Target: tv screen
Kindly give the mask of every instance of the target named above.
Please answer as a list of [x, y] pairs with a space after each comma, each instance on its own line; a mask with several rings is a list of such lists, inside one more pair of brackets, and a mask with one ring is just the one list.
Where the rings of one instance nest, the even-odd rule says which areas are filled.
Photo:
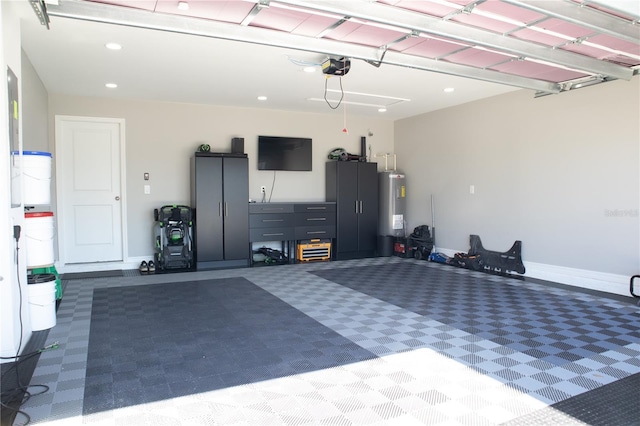
[[258, 136], [258, 170], [312, 171], [312, 139], [308, 138], [290, 137], [262, 136]]

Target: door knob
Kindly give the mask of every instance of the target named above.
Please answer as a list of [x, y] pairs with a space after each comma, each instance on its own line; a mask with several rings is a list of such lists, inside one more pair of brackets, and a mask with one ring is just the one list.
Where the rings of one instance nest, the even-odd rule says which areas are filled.
[[121, 200], [120, 199], [120, 196], [116, 196], [115, 199], [117, 201]]

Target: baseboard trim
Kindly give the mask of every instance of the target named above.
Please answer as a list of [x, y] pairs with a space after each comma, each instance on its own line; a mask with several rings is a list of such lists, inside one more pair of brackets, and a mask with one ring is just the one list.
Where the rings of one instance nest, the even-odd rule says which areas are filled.
[[148, 261], [153, 259], [153, 255], [148, 256], [130, 257], [123, 261], [115, 262], [101, 262], [93, 263], [71, 264], [56, 264], [56, 271], [61, 274], [66, 273], [72, 273], [89, 272], [113, 270], [128, 270], [137, 269], [142, 261]]
[[526, 272], [525, 276], [559, 283], [594, 290], [626, 296], [631, 296], [629, 292], [629, 277], [621, 275], [595, 271], [572, 268], [529, 262], [522, 262], [525, 264]]
[[[621, 275], [595, 271], [524, 261], [526, 272], [523, 276], [588, 289], [626, 296], [630, 296], [629, 287], [629, 277]], [[433, 250], [439, 252], [451, 257], [456, 253], [461, 251], [457, 250], [438, 248]], [[520, 276], [520, 274], [515, 273], [513, 274]]]
[[[527, 272], [522, 276], [593, 290], [626, 296], [630, 296], [629, 289], [629, 277], [621, 275], [588, 270], [551, 265], [532, 262], [523, 262]], [[80, 264], [56, 265], [56, 269], [60, 273], [91, 272], [96, 271], [137, 269], [143, 260], [149, 261], [153, 256], [131, 257], [121, 262], [107, 262]], [[446, 249], [439, 248], [433, 250], [451, 257], [460, 250]]]

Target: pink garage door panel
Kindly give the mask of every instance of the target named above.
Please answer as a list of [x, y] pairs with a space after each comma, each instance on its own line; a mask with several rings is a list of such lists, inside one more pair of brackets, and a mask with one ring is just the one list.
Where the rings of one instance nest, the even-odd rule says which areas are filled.
[[586, 36], [593, 33], [593, 31], [589, 29], [570, 23], [555, 18], [551, 18], [535, 25], [537, 27], [567, 36], [571, 38], [578, 38]]
[[497, 15], [522, 23], [528, 24], [539, 20], [547, 16], [537, 12], [515, 6], [510, 4], [497, 1], [487, 1], [477, 6], [474, 10]]
[[[407, 33], [374, 27], [366, 25], [361, 25], [339, 40], [346, 42], [378, 47], [388, 44], [406, 35]], [[331, 38], [333, 32], [327, 35]]]
[[483, 16], [474, 14], [460, 14], [453, 17], [452, 21], [495, 32], [500, 33], [505, 33], [519, 28], [519, 26], [497, 20]]
[[640, 44], [633, 43], [623, 40], [618, 39], [614, 37], [605, 34], [601, 34], [588, 38], [588, 41], [595, 44], [618, 50], [623, 52], [628, 53], [634, 56], [640, 56]]
[[455, 63], [483, 68], [506, 61], [514, 57], [511, 55], [507, 55], [475, 48], [470, 48], [465, 50], [464, 50], [445, 57], [444, 60]]
[[536, 42], [544, 45], [551, 46], [556, 46], [561, 45], [567, 42], [567, 39], [557, 36], [551, 34], [545, 33], [527, 28], [513, 32], [511, 36], [524, 40]]
[[464, 48], [470, 46], [457, 43], [449, 42], [443, 40], [428, 38], [421, 38], [422, 42], [402, 51], [404, 53], [419, 56], [430, 58], [437, 58]]
[[324, 16], [310, 15], [307, 19], [300, 23], [292, 32], [293, 34], [312, 37], [315, 37], [322, 33], [326, 29], [335, 23], [336, 19]]
[[389, 45], [389, 49], [401, 52], [406, 50], [412, 47], [425, 41], [427, 39], [423, 37], [409, 37], [404, 40], [400, 41], [400, 42]]
[[125, 0], [93, 0], [94, 2], [128, 7], [152, 11], [156, 9], [156, 0], [141, 0], [137, 1]]
[[634, 58], [630, 58], [626, 56], [619, 55], [613, 54], [609, 54], [611, 55], [606, 58], [605, 59], [609, 62], [610, 62], [618, 64], [622, 66], [627, 66], [629, 67], [636, 66], [640, 65], [640, 60]]
[[292, 32], [306, 20], [310, 17], [310, 14], [292, 10], [270, 7], [271, 8], [261, 10], [251, 22], [250, 26], [256, 26], [266, 28], [274, 29], [287, 32]]
[[517, 60], [492, 67], [491, 69], [510, 74], [539, 79], [552, 82], [562, 82], [588, 76], [588, 74], [581, 73], [561, 68], [554, 67], [530, 61], [522, 61]]
[[[623, 12], [612, 9], [605, 6], [594, 3], [586, 2], [583, 0], [571, 0], [574, 2], [582, 5], [584, 3], [584, 6], [604, 12], [611, 14], [611, 15], [619, 17], [629, 21], [633, 21], [637, 19], [632, 16], [628, 15]], [[637, 0], [626, 0], [630, 2]]]
[[297, 11], [272, 7], [268, 9], [263, 9], [253, 20], [250, 25], [255, 26], [283, 31], [299, 35], [314, 37], [338, 21], [338, 17], [333, 18], [329, 16], [315, 15]]
[[[234, 1], [217, 1], [195, 0], [188, 0], [189, 5], [189, 9], [185, 11], [181, 10], [176, 7], [176, 1], [159, 1], [155, 10], [157, 12], [209, 19], [217, 21], [236, 23], [242, 22], [252, 9], [254, 4], [250, 2]], [[129, 3], [138, 3], [136, 0]]]
[[330, 32], [324, 37], [345, 42], [377, 47], [385, 45], [394, 41], [406, 35], [407, 33], [373, 26], [360, 23], [347, 21]]
[[[591, 57], [604, 60], [610, 60], [607, 58], [613, 57], [620, 56], [612, 52], [594, 47], [582, 44], [568, 44], [570, 45], [563, 46], [562, 49], [580, 54]], [[637, 64], [638, 60], [635, 60], [629, 57], [625, 59], [631, 63], [636, 62]], [[620, 57], [625, 58], [624, 55]]]
[[[405, 0], [381, 0], [377, 2], [390, 5], [407, 10], [418, 12], [437, 17], [443, 17], [459, 9], [448, 6], [427, 1]], [[450, 3], [456, 3], [463, 6], [470, 2], [462, 0], [463, 1], [450, 1]]]
[[[593, 31], [577, 25], [572, 24], [555, 19], [549, 19], [534, 25], [538, 30], [528, 28], [516, 31], [511, 34], [514, 37], [543, 44], [549, 46], [559, 46], [578, 38], [593, 34]], [[538, 31], [543, 30], [548, 32]]]

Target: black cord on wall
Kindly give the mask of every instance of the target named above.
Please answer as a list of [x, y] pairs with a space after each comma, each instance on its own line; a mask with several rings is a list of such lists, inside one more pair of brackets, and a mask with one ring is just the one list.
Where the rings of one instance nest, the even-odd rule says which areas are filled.
[[[31, 420], [30, 416], [19, 408], [33, 396], [39, 395], [48, 391], [49, 387], [45, 385], [36, 385], [26, 386], [22, 385], [19, 373], [19, 365], [31, 358], [38, 355], [45, 349], [57, 347], [57, 343], [28, 354], [20, 354], [22, 347], [24, 326], [22, 316], [23, 295], [20, 278], [19, 249], [19, 242], [21, 231], [21, 227], [17, 225], [13, 227], [13, 234], [15, 241], [15, 254], [16, 274], [19, 293], [19, 313], [20, 335], [15, 357], [2, 357], [2, 359], [15, 359], [14, 364], [0, 377], [0, 381], [4, 381], [7, 374], [13, 369], [15, 369], [17, 387], [3, 392], [0, 397], [0, 405], [5, 409], [25, 417], [25, 422], [21, 424], [25, 426], [29, 424]], [[19, 403], [18, 407], [13, 407], [1, 401], [13, 401], [18, 399]], [[31, 387], [41, 387], [44, 389], [37, 393], [31, 393], [27, 390]]]

